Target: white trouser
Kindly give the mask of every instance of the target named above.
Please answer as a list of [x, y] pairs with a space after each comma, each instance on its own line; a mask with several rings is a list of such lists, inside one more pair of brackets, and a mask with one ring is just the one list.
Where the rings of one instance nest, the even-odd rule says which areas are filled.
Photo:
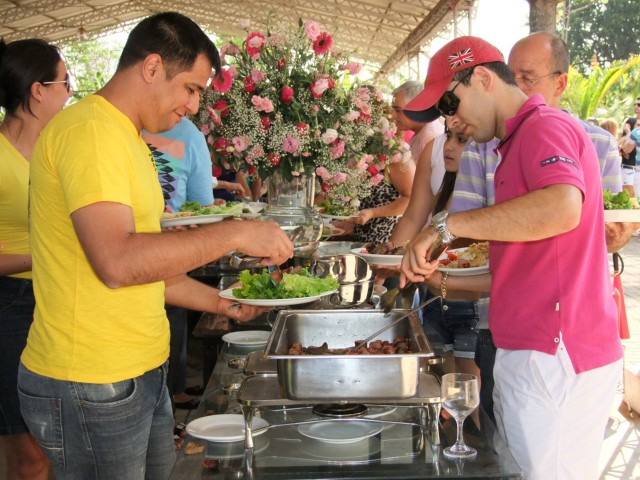
[[510, 451], [524, 472], [526, 480], [585, 480], [597, 478], [600, 451], [622, 369], [622, 360], [576, 375], [562, 341], [555, 356], [531, 350], [510, 350], [498, 349], [494, 369], [495, 388], [493, 393], [495, 417], [499, 432], [505, 440]]

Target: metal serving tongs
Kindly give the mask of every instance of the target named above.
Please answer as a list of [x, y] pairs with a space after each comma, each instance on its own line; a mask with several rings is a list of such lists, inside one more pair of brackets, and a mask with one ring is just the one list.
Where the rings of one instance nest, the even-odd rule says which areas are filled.
[[400, 322], [402, 320], [419, 311], [424, 307], [437, 299], [442, 298], [439, 296], [435, 296], [423, 302], [415, 308], [411, 309], [406, 313], [402, 315], [390, 323], [367, 337], [359, 342], [355, 347], [354, 351], [357, 352], [361, 347], [366, 345], [370, 341], [375, 339], [381, 334]]
[[[396, 300], [400, 295], [401, 306], [406, 309], [410, 308], [413, 301], [414, 294], [418, 286], [412, 282], [408, 282], [404, 287], [396, 287], [389, 290], [381, 297], [380, 302], [381, 305], [385, 314], [388, 314], [395, 306]], [[442, 237], [438, 236], [429, 259], [431, 261], [438, 259], [448, 248], [451, 242], [447, 242], [443, 241]]]
[[[235, 253], [230, 256], [229, 262], [230, 266], [240, 269], [241, 268], [249, 268], [258, 267], [263, 259], [263, 257], [254, 257], [241, 253]], [[287, 233], [288, 238], [294, 243], [300, 236], [303, 232], [303, 226], [299, 225]], [[301, 251], [304, 247], [294, 247], [294, 252]]]

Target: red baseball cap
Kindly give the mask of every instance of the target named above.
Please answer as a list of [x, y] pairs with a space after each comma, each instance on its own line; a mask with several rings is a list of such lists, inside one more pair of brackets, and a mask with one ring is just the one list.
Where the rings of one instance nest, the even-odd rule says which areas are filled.
[[468, 36], [461, 36], [448, 43], [439, 50], [435, 54], [430, 60], [423, 90], [403, 108], [403, 112], [412, 120], [422, 122], [431, 122], [441, 115], [435, 107], [447, 88], [456, 72], [481, 64], [492, 62], [504, 62], [504, 57], [496, 47], [478, 37]]

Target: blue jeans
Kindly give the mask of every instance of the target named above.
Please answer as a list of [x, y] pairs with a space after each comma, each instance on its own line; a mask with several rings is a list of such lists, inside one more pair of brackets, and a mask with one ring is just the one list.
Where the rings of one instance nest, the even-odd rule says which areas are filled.
[[[477, 334], [477, 326], [479, 318], [474, 301], [448, 301], [436, 300], [423, 308], [423, 328], [434, 350], [441, 350], [445, 352], [453, 350], [455, 357], [473, 359], [476, 346]], [[432, 298], [433, 294], [427, 290], [427, 297]]]
[[17, 379], [20, 357], [26, 345], [27, 336], [32, 322], [35, 305], [35, 300], [31, 280], [8, 277], [0, 277], [0, 435], [14, 435], [24, 433], [28, 431], [27, 427], [22, 418], [17, 390]]
[[479, 367], [481, 380], [480, 385], [480, 405], [486, 412], [495, 424], [494, 405], [493, 397], [494, 381], [493, 371], [497, 350], [493, 342], [490, 329], [478, 329], [478, 335], [475, 353], [475, 364]]
[[21, 362], [18, 375], [18, 388], [22, 413], [30, 430], [51, 462], [57, 480], [143, 480], [160, 480], [168, 478], [175, 461], [173, 434], [174, 420], [166, 382], [167, 363], [136, 378], [110, 384], [92, 384], [57, 380], [30, 372]]

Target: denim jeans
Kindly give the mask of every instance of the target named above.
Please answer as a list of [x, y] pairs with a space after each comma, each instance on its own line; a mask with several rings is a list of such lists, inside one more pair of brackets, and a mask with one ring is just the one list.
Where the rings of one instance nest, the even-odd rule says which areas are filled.
[[151, 370], [136, 378], [109, 384], [92, 384], [58, 380], [36, 374], [20, 364], [18, 376], [18, 388], [22, 413], [30, 430], [51, 462], [57, 480], [143, 480], [160, 480], [169, 478], [175, 459], [173, 432], [174, 420], [166, 382], [167, 363]]
[[32, 322], [35, 305], [35, 301], [32, 284], [30, 280], [2, 276], [0, 280], [0, 419], [0, 435], [14, 435], [27, 432], [27, 427], [22, 418], [17, 390], [17, 379], [20, 357], [25, 347], [28, 333]]
[[480, 405], [486, 412], [492, 421], [495, 422], [493, 394], [494, 386], [494, 379], [493, 372], [497, 350], [493, 342], [490, 329], [478, 329], [478, 334], [475, 355], [475, 361], [480, 370], [481, 383], [480, 386]]

